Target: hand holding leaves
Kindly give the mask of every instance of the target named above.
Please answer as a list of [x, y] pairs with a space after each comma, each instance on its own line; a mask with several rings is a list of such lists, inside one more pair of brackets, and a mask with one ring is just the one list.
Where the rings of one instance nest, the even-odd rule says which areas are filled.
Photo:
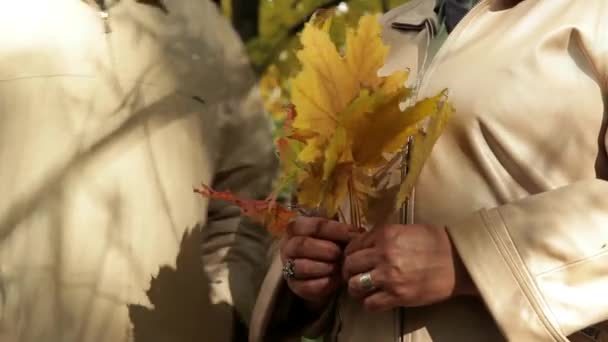
[[403, 148], [410, 139], [414, 139], [407, 176], [401, 179], [401, 188], [392, 209], [398, 207], [408, 196], [435, 142], [439, 136], [451, 111], [445, 90], [436, 96], [421, 100], [402, 111], [399, 106], [416, 92], [404, 86], [408, 75], [404, 70], [385, 77], [378, 76], [378, 70], [384, 65], [388, 50], [381, 40], [381, 30], [377, 16], [367, 15], [361, 18], [357, 28], [347, 30], [345, 49], [339, 49], [330, 38], [331, 17], [312, 18], [301, 34], [302, 49], [296, 54], [303, 68], [291, 81], [291, 106], [284, 126], [276, 139], [281, 166], [281, 175], [274, 193], [265, 202], [239, 199], [230, 194], [214, 192], [207, 187], [198, 192], [205, 196], [227, 200], [240, 206], [244, 214], [264, 223], [270, 231], [278, 235], [285, 230], [288, 222], [296, 213], [278, 205], [274, 200], [277, 192], [290, 187], [296, 188], [298, 207], [315, 210], [328, 218], [343, 216], [344, 208], [350, 214], [349, 222], [358, 229], [368, 221], [368, 209], [370, 200], [378, 196], [385, 186], [378, 183], [378, 175], [386, 173], [387, 169], [404, 163], [393, 163], [403, 155]]

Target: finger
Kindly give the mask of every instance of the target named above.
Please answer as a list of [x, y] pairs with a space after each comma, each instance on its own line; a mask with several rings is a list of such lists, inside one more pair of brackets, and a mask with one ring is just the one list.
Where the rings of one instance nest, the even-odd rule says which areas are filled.
[[294, 273], [295, 278], [299, 280], [303, 280], [326, 277], [331, 276], [337, 274], [339, 267], [334, 263], [330, 263], [315, 261], [316, 260], [297, 258], [299, 259], [294, 259]]
[[374, 312], [385, 311], [392, 309], [399, 306], [399, 301], [398, 297], [387, 292], [383, 291], [379, 291], [368, 296], [364, 299], [363, 304], [366, 310]]
[[323, 221], [327, 219], [319, 217], [296, 216], [296, 217], [292, 219], [289, 223], [287, 227], [287, 232], [286, 230], [288, 236], [297, 236], [299, 235], [308, 236], [307, 232], [311, 232], [314, 231], [315, 227], [319, 225]]
[[358, 233], [354, 231], [350, 225], [345, 224], [335, 221], [320, 218], [310, 217], [298, 217], [293, 223], [288, 226], [288, 234], [295, 236], [309, 236], [341, 243], [348, 243], [353, 237], [358, 235]]
[[318, 261], [324, 261], [329, 262], [336, 261], [342, 257], [342, 250], [334, 243], [330, 241], [317, 239], [316, 238], [301, 236], [296, 236], [289, 239], [283, 248], [283, 252], [286, 258], [290, 258], [295, 259], [299, 258], [312, 259]]
[[375, 240], [375, 234], [372, 230], [372, 232], [363, 233], [353, 238], [349, 243], [346, 248], [344, 252], [345, 256], [350, 255], [357, 251], [367, 248], [373, 247]]
[[285, 264], [287, 260], [287, 256], [285, 254], [285, 247], [289, 239], [287, 236], [285, 236], [281, 238], [279, 242], [279, 254], [282, 262]]
[[353, 276], [349, 278], [348, 283], [348, 291], [351, 296], [357, 298], [362, 298], [368, 296], [372, 293], [376, 292], [382, 289], [383, 281], [380, 273], [375, 269], [370, 272], [371, 279], [375, 289], [371, 290], [363, 288], [362, 283], [360, 278], [364, 274], [358, 274]]
[[327, 296], [334, 292], [340, 286], [339, 278], [334, 276], [335, 277], [327, 277], [305, 280], [292, 279], [288, 280], [289, 288], [296, 294], [302, 298], [311, 301], [318, 301], [319, 299]]
[[357, 251], [346, 257], [343, 266], [343, 278], [348, 279], [353, 276], [361, 273], [369, 271], [375, 268], [379, 261], [378, 252], [376, 249], [370, 248]]

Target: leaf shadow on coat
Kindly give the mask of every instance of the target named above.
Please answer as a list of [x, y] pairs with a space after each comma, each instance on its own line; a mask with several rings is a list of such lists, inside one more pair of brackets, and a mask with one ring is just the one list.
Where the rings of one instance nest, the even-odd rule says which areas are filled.
[[[135, 304], [128, 305], [129, 316], [133, 326], [133, 341], [138, 342], [185, 342], [246, 341], [246, 329], [236, 316], [233, 309], [226, 303], [212, 304], [209, 298], [210, 289], [209, 280], [203, 269], [200, 253], [202, 233], [202, 227], [198, 225], [184, 233], [176, 260], [176, 269], [166, 265], [159, 268], [159, 273], [151, 278], [150, 286], [146, 293], [151, 303], [153, 308]], [[225, 317], [232, 317], [232, 329], [218, 321]]]

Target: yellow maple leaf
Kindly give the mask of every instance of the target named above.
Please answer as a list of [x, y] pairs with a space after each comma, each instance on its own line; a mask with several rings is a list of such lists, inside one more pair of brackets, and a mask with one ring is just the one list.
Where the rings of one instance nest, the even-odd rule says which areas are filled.
[[378, 16], [373, 15], [361, 16], [357, 29], [351, 29], [347, 30], [346, 47], [347, 47], [345, 59], [350, 71], [356, 78], [363, 88], [376, 89], [382, 81], [382, 78], [378, 76], [378, 70], [384, 65], [386, 56], [388, 53], [388, 48], [379, 37], [381, 33], [381, 27], [378, 22]]
[[322, 194], [323, 183], [321, 177], [317, 177], [313, 175], [308, 174], [304, 174], [303, 178], [299, 180], [299, 187], [297, 190], [298, 205], [300, 205], [309, 208], [319, 208], [321, 202]]
[[[377, 167], [381, 163], [385, 161], [383, 153], [395, 152], [387, 148], [394, 146], [394, 140], [411, 130], [420, 119], [419, 117], [410, 115], [415, 112], [401, 112], [399, 108], [399, 104], [404, 97], [408, 93], [407, 89], [402, 88], [401, 92], [397, 92], [390, 96], [382, 96], [381, 94], [369, 95], [362, 95], [366, 100], [360, 102], [362, 106], [370, 106], [367, 110], [357, 110], [352, 112], [350, 117], [346, 118], [352, 128], [353, 142], [353, 156], [358, 166], [362, 167], [371, 168]], [[405, 144], [405, 139], [401, 144]]]
[[444, 91], [439, 95], [442, 100], [437, 106], [436, 110], [430, 118], [427, 127], [425, 131], [419, 131], [413, 138], [408, 164], [408, 172], [400, 188], [397, 198], [397, 208], [409, 197], [426, 161], [430, 155], [434, 145], [440, 136], [447, 122], [453, 111], [452, 106], [447, 101], [447, 91]]
[[306, 144], [298, 156], [298, 158], [301, 162], [308, 163], [313, 163], [319, 161], [323, 156], [323, 152], [325, 144], [326, 146], [327, 139], [323, 138], [315, 137], [306, 140]]
[[379, 90], [382, 93], [388, 96], [402, 89], [409, 76], [409, 71], [406, 70], [402, 71], [397, 71], [390, 75], [384, 78]]
[[444, 93], [440, 93], [439, 95], [423, 99], [415, 103], [413, 106], [406, 108], [404, 112], [399, 113], [393, 105], [395, 98], [390, 98], [376, 113], [377, 117], [382, 117], [382, 120], [375, 120], [370, 129], [379, 132], [384, 131], [383, 138], [378, 138], [378, 149], [386, 153], [390, 153], [395, 152], [403, 147], [408, 142], [408, 137], [414, 134], [418, 128], [417, 124], [422, 122], [426, 118], [437, 112], [439, 106], [443, 106], [446, 97]]
[[378, 70], [384, 65], [388, 50], [380, 38], [381, 29], [377, 16], [368, 15], [361, 18], [357, 29], [348, 29], [344, 56], [340, 53], [329, 36], [331, 19], [318, 18], [307, 24], [301, 36], [302, 48], [297, 55], [302, 65], [302, 71], [291, 81], [292, 101], [298, 113], [292, 126], [297, 135], [305, 139], [304, 147], [298, 156], [299, 163], [305, 166], [298, 179], [298, 201], [301, 205], [316, 209], [332, 217], [342, 203], [348, 199], [357, 222], [365, 221], [368, 197], [376, 195], [371, 176], [402, 149], [409, 137], [420, 131], [420, 123], [431, 114], [437, 112], [438, 104], [443, 103], [444, 97], [440, 96], [425, 99], [404, 110], [400, 110], [400, 103], [412, 95], [412, 90], [405, 87], [408, 71], [399, 71], [387, 76], [378, 76]]
[[298, 114], [294, 122], [293, 127], [300, 130], [313, 132], [327, 139], [334, 131], [337, 120], [337, 114], [344, 110], [358, 93], [358, 83], [329, 37], [328, 33], [313, 25], [307, 24], [301, 36], [303, 48], [296, 54], [302, 65], [302, 70], [291, 83], [291, 99], [297, 110]]
[[322, 194], [320, 206], [321, 211], [328, 217], [334, 217], [336, 214], [339, 207], [347, 197], [349, 193], [349, 183], [352, 179], [351, 168], [340, 164], [334, 171], [333, 176], [325, 182], [323, 184]]
[[260, 79], [259, 83], [260, 94], [262, 98], [265, 110], [271, 115], [274, 120], [283, 120], [285, 115], [283, 99], [284, 94], [282, 92], [280, 85], [280, 76], [279, 71], [276, 65], [271, 65]]

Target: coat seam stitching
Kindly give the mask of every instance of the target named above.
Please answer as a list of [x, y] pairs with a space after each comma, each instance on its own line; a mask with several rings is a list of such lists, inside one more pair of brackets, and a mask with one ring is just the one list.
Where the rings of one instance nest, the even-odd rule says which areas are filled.
[[[539, 317], [542, 324], [549, 335], [555, 338], [556, 337], [552, 330], [554, 330], [562, 335], [558, 338], [565, 336], [565, 334], [554, 317], [556, 317], [550, 307], [545, 301], [545, 299], [537, 285], [531, 272], [525, 264], [517, 247], [509, 231], [508, 226], [500, 210], [496, 209], [496, 214], [504, 227], [502, 230], [506, 236], [511, 247], [497, 236], [511, 260], [515, 269], [521, 268], [521, 274], [522, 280], [526, 282], [526, 286], [521, 286], [524, 284], [519, 284], [520, 288], [528, 299], [534, 310]], [[547, 315], [543, 309], [546, 309], [552, 316]], [[527, 292], [530, 292], [533, 298], [529, 298]], [[515, 275], [517, 280], [518, 275]], [[539, 297], [535, 296], [536, 293]]]
[[[494, 215], [498, 215], [500, 218], [495, 218], [488, 212], [484, 212], [486, 224], [486, 230], [491, 237], [499, 252], [503, 257], [509, 271], [515, 280], [517, 287], [525, 300], [536, 315], [543, 329], [548, 336], [554, 337], [546, 323], [543, 320], [543, 315], [539, 314], [538, 310], [532, 299], [526, 292], [527, 292], [519, 281], [519, 277], [516, 271], [517, 267], [517, 262], [509, 251], [509, 248], [499, 235], [498, 230], [501, 224], [497, 223], [498, 219], [502, 219], [500, 213]], [[504, 228], [501, 230], [506, 230], [506, 223], [503, 221]], [[488, 229], [492, 227], [495, 229]], [[511, 238], [508, 235], [507, 238]]]
[[608, 251], [601, 251], [591, 255], [569, 262], [567, 262], [562, 265], [534, 274], [534, 277], [541, 277], [551, 273], [559, 271], [585, 263], [589, 262], [592, 259], [602, 257], [608, 254]]
[[[486, 230], [490, 236], [492, 240], [495, 245], [498, 252], [503, 258], [507, 266], [509, 272], [512, 276], [518, 289], [521, 293], [526, 302], [527, 302], [537, 315], [540, 316], [534, 306], [531, 299], [527, 296], [521, 284], [517, 281], [518, 277], [515, 273], [514, 268], [517, 266], [513, 265], [515, 262], [512, 257], [511, 257], [507, 246], [505, 246], [501, 239], [498, 235], [494, 230], [498, 229], [499, 224], [496, 223], [494, 218], [492, 218], [489, 212], [482, 212], [482, 218]], [[543, 323], [542, 325], [547, 335], [551, 336], [552, 335], [546, 326]], [[542, 320], [539, 316], [539, 321], [542, 323]], [[495, 229], [490, 229], [491, 226]]]

